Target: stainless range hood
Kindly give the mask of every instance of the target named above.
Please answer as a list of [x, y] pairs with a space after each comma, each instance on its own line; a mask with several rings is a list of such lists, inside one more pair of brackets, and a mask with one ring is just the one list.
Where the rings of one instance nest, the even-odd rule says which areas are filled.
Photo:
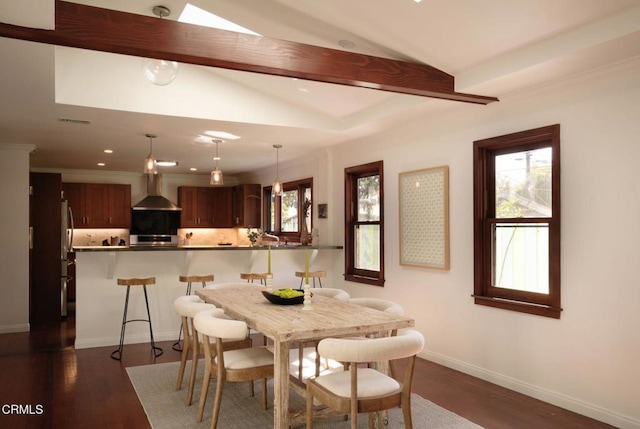
[[181, 208], [166, 198], [162, 196], [162, 174], [149, 174], [147, 178], [147, 196], [131, 208], [134, 210], [138, 210], [179, 211]]

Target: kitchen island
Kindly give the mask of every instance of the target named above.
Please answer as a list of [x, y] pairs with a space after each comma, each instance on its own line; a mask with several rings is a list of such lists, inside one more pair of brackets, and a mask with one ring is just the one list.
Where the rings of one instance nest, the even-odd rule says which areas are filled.
[[[118, 345], [126, 288], [116, 284], [116, 278], [156, 277], [156, 284], [147, 287], [155, 341], [177, 339], [181, 320], [173, 308], [173, 301], [186, 292], [186, 284], [179, 282], [179, 276], [214, 274], [214, 283], [242, 282], [240, 273], [251, 272], [266, 273], [270, 253], [273, 287], [297, 287], [301, 280], [295, 277], [295, 271], [304, 270], [307, 254], [309, 259], [309, 270], [323, 270], [327, 272], [326, 286], [330, 286], [332, 277], [342, 275], [344, 269], [342, 246], [294, 246], [266, 247], [197, 245], [176, 247], [150, 246], [76, 246], [76, 349]], [[130, 323], [126, 329], [125, 344], [149, 342], [148, 323]], [[128, 319], [146, 319], [143, 292], [134, 287], [131, 292]], [[194, 285], [194, 290], [201, 285]]]

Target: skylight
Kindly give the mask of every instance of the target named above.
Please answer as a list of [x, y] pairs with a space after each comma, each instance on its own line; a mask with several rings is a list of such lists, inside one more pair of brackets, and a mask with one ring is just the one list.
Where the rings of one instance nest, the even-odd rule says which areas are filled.
[[242, 33], [257, 35], [259, 34], [239, 25], [218, 16], [214, 14], [187, 3], [178, 20], [180, 22], [203, 26]]

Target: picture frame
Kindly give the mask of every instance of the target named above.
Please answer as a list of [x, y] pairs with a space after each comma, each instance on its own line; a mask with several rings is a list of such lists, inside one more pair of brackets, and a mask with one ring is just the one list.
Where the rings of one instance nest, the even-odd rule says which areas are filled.
[[399, 173], [399, 245], [400, 265], [406, 266], [449, 270], [450, 265], [449, 250], [449, 169], [447, 165]]
[[328, 216], [328, 204], [324, 203], [325, 204], [319, 204], [317, 205], [318, 211], [318, 218], [322, 219], [326, 219]]

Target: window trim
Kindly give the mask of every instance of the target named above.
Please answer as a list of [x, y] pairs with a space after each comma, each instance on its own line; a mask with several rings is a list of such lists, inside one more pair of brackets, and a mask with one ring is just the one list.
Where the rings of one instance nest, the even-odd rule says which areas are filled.
[[[384, 188], [383, 161], [378, 161], [357, 166], [345, 168], [344, 178], [345, 188], [345, 228], [344, 232], [345, 240], [345, 280], [355, 282], [379, 286], [384, 286], [384, 196]], [[380, 252], [379, 271], [364, 270], [355, 268], [355, 246], [356, 242], [355, 233], [355, 225], [361, 223], [357, 221], [357, 210], [354, 203], [357, 198], [357, 179], [363, 177], [371, 176], [373, 175], [379, 175], [380, 211], [380, 221], [374, 223], [379, 225], [380, 229]]]
[[[272, 186], [263, 187], [263, 212], [264, 216], [263, 223], [265, 231], [271, 234], [276, 235], [288, 242], [300, 242], [300, 231], [282, 232], [281, 211], [281, 197], [277, 197], [275, 212], [275, 230], [269, 230], [271, 224], [270, 220], [271, 210]], [[313, 201], [313, 177], [283, 183], [283, 192], [286, 191], [298, 190], [298, 213], [303, 213], [304, 195], [304, 189], [311, 188], [311, 201]], [[313, 227], [313, 203], [309, 210], [309, 215], [311, 226], [310, 232]]]
[[[474, 141], [473, 163], [474, 193], [474, 297], [475, 304], [488, 306], [559, 319], [561, 313], [560, 262], [560, 228], [561, 224], [560, 173], [560, 124], [553, 125], [482, 140]], [[491, 283], [492, 268], [491, 237], [491, 226], [495, 219], [495, 173], [493, 160], [495, 156], [518, 151], [535, 149], [543, 147], [552, 147], [552, 182], [551, 186], [552, 198], [552, 214], [550, 218], [542, 218], [544, 222], [549, 224], [549, 294], [544, 294], [494, 287]], [[516, 220], [521, 223], [533, 223], [542, 219], [540, 218], [500, 218], [500, 223]]]

